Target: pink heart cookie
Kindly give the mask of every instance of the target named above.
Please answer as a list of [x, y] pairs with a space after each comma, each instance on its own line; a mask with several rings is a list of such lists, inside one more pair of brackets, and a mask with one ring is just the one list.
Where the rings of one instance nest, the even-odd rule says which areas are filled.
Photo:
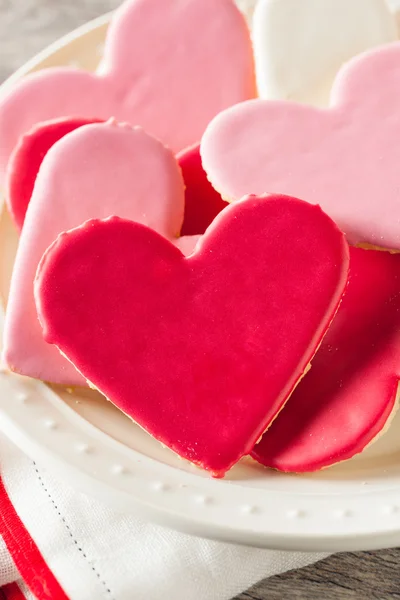
[[[45, 156], [52, 146], [66, 135], [85, 125], [96, 123], [99, 120], [78, 118], [62, 118], [40, 123], [36, 125], [20, 139], [10, 158], [7, 168], [6, 179], [6, 202], [10, 213], [19, 231], [21, 231], [38, 172]], [[194, 246], [194, 240], [193, 235], [203, 234], [216, 215], [227, 205], [211, 185], [202, 167], [199, 149], [199, 143], [186, 149], [176, 157], [183, 176], [185, 188], [185, 215], [181, 233], [178, 244], [186, 255]]]
[[314, 471], [350, 458], [360, 452], [382, 432], [395, 407], [400, 373], [400, 254], [350, 247], [350, 271], [349, 284], [338, 311], [312, 363], [312, 368], [296, 388], [288, 403], [252, 453], [253, 457], [264, 465], [288, 472], [301, 472]]
[[[36, 270], [43, 253], [62, 231], [78, 226], [89, 218], [104, 218], [115, 214], [146, 224], [168, 239], [175, 240], [181, 230], [184, 213], [184, 186], [181, 172], [171, 151], [140, 129], [108, 123], [84, 126], [57, 142], [46, 155], [39, 172], [22, 231], [12, 279], [5, 324], [3, 351], [5, 362], [13, 371], [36, 378], [71, 385], [81, 385], [84, 381], [71, 364], [53, 348], [44, 342], [37, 318], [32, 287]], [[191, 239], [186, 239], [186, 246], [190, 246]]]
[[214, 220], [191, 257], [186, 258], [170, 243], [147, 227], [115, 217], [104, 221], [90, 221], [75, 230], [60, 235], [43, 257], [35, 281], [35, 299], [45, 339], [64, 353], [84, 376], [111, 401], [155, 437], [182, 457], [220, 476], [251, 449], [283, 405], [306, 368], [336, 311], [347, 282], [348, 270], [348, 248], [343, 235], [336, 226], [319, 208], [295, 199], [277, 196], [273, 198], [251, 197], [228, 207]]
[[235, 200], [249, 193], [279, 192], [297, 196], [322, 207], [337, 223], [353, 244], [365, 242], [387, 248], [400, 249], [400, 175], [399, 166], [400, 112], [400, 44], [396, 43], [381, 49], [361, 55], [342, 69], [336, 81], [332, 94], [332, 107], [326, 111], [288, 102], [274, 102], [255, 100], [243, 103], [222, 113], [211, 122], [202, 140], [201, 149], [203, 165], [212, 183], [225, 199]]
[[177, 152], [199, 140], [211, 118], [227, 107], [255, 96], [255, 77], [250, 36], [244, 18], [232, 0], [176, 0], [172, 2], [156, 0], [127, 0], [115, 14], [108, 33], [104, 59], [95, 75], [71, 68], [52, 68], [26, 77], [13, 87], [0, 100], [0, 177], [4, 177], [5, 169], [11, 153], [22, 135], [39, 122], [67, 116], [107, 119], [111, 117], [140, 126]]
[[38, 124], [21, 137], [11, 156], [7, 166], [6, 179], [6, 201], [8, 209], [19, 231], [22, 229], [26, 211], [30, 201], [39, 169], [44, 158], [51, 147], [64, 136], [81, 127], [99, 121], [94, 119], [72, 118], [62, 118]]

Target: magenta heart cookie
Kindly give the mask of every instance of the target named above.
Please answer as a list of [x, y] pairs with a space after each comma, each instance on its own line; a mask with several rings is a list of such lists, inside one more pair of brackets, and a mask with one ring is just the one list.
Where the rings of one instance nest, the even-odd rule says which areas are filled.
[[78, 226], [89, 218], [104, 218], [116, 214], [147, 225], [168, 239], [178, 244], [185, 252], [190, 253], [197, 238], [177, 239], [182, 226], [184, 214], [184, 185], [181, 172], [171, 151], [141, 129], [111, 123], [84, 126], [66, 136], [50, 149], [41, 166], [23, 226], [12, 278], [4, 330], [3, 357], [10, 369], [21, 374], [57, 383], [77, 385], [85, 382], [69, 362], [55, 349], [44, 342], [35, 307], [32, 286], [38, 264], [45, 250], [62, 231]]
[[252, 456], [264, 465], [288, 472], [304, 472], [318, 470], [352, 457], [360, 452], [382, 432], [395, 408], [400, 372], [400, 254], [350, 247], [350, 272], [349, 283], [338, 311], [312, 363], [312, 367], [296, 388], [287, 404], [253, 451]]
[[177, 156], [177, 160], [182, 172], [185, 185], [185, 214], [182, 228], [181, 235], [186, 236], [199, 235], [203, 234], [214, 219], [228, 204], [222, 199], [220, 194], [212, 187], [202, 166], [199, 144], [186, 149]]
[[255, 79], [250, 35], [243, 17], [232, 0], [127, 0], [115, 14], [108, 33], [104, 58], [96, 75], [70, 68], [52, 68], [28, 76], [12, 87], [0, 100], [0, 177], [4, 177], [5, 169], [10, 155], [21, 136], [39, 122], [61, 117], [94, 117], [106, 120], [112, 117], [141, 126], [176, 152], [198, 141], [210, 119], [227, 107], [255, 96]]
[[51, 147], [64, 136], [83, 126], [97, 122], [98, 120], [78, 118], [64, 118], [40, 123], [34, 127], [20, 138], [8, 162], [6, 176], [6, 192], [5, 197], [8, 209], [18, 230], [22, 229], [26, 213], [33, 191], [37, 175], [44, 158]]
[[214, 220], [192, 256], [185, 258], [175, 246], [147, 227], [115, 217], [104, 221], [90, 221], [75, 230], [62, 234], [44, 255], [35, 281], [35, 299], [45, 340], [59, 348], [91, 384], [157, 439], [182, 457], [220, 476], [251, 449], [281, 408], [305, 371], [336, 311], [347, 282], [348, 270], [348, 248], [343, 235], [336, 226], [319, 208], [295, 199], [277, 196], [272, 198], [251, 197], [228, 207]]
[[249, 193], [286, 193], [320, 205], [335, 221], [353, 243], [366, 243], [394, 249], [400, 249], [400, 177], [399, 164], [400, 112], [400, 44], [396, 43], [360, 56], [343, 68], [335, 82], [330, 109], [322, 110], [287, 102], [249, 101], [227, 110], [215, 118], [206, 130], [201, 147], [203, 165], [212, 183], [225, 199], [233, 201]]

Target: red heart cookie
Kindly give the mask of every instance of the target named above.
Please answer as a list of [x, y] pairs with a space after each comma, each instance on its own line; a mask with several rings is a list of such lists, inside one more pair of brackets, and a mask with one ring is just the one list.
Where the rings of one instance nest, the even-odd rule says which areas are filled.
[[218, 216], [203, 237], [193, 255], [185, 258], [177, 248], [153, 231], [141, 225], [115, 217], [104, 221], [93, 221], [60, 236], [43, 257], [35, 282], [36, 305], [46, 341], [58, 347], [94, 387], [98, 388], [117, 406], [156, 438], [184, 458], [220, 476], [251, 449], [282, 406], [305, 371], [336, 311], [347, 282], [348, 270], [348, 248], [343, 235], [336, 226], [319, 208], [295, 199], [277, 196], [273, 198], [251, 197], [230, 206]]
[[181, 235], [188, 236], [203, 234], [214, 219], [228, 204], [214, 188], [209, 181], [203, 168], [200, 153], [200, 145], [195, 145], [185, 150], [176, 157], [182, 173], [185, 184], [185, 212]]
[[64, 118], [37, 124], [27, 133], [21, 137], [11, 156], [7, 166], [6, 179], [6, 202], [11, 215], [18, 229], [21, 230], [24, 222], [26, 211], [30, 201], [38, 172], [45, 156], [52, 146], [67, 134], [85, 125], [98, 122], [98, 119], [92, 119]]
[[312, 368], [296, 388], [288, 403], [254, 450], [252, 456], [264, 465], [284, 471], [304, 472], [317, 470], [350, 458], [361, 451], [383, 430], [395, 406], [400, 372], [400, 255], [380, 251], [351, 248], [349, 284], [339, 309], [312, 363]]
[[347, 235], [351, 243], [369, 243], [376, 246], [400, 249], [400, 192], [399, 150], [400, 128], [399, 108], [400, 100], [400, 44], [397, 43], [356, 58], [343, 68], [335, 83], [330, 110], [322, 110], [289, 102], [270, 102], [266, 100], [253, 100], [224, 111], [211, 122], [202, 140], [201, 149], [203, 165], [212, 183], [226, 200], [240, 199], [244, 194], [283, 193], [296, 196], [314, 204], [319, 204]]
[[95, 75], [71, 68], [52, 68], [30, 75], [3, 92], [0, 102], [0, 178], [4, 176], [6, 166], [10, 156], [20, 137], [38, 123], [60, 117], [95, 117], [104, 120], [114, 117], [119, 121], [141, 126], [176, 152], [199, 141], [209, 121], [222, 110], [238, 102], [255, 97], [255, 80], [253, 56], [249, 32], [243, 16], [232, 0], [128, 0], [115, 12], [107, 37], [104, 58]]

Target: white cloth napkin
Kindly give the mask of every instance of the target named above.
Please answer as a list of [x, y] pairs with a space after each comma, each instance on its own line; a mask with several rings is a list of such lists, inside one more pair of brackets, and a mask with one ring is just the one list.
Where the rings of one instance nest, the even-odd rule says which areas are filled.
[[0, 588], [7, 584], [17, 581], [19, 578], [19, 574], [11, 557], [4, 542], [0, 536]]
[[[307, 553], [290, 553], [242, 547], [196, 538], [144, 522], [131, 515], [118, 513], [97, 501], [78, 493], [68, 485], [37, 465], [1, 435], [0, 440], [0, 457], [1, 475], [8, 494], [18, 514], [40, 551], [47, 564], [71, 600], [210, 600], [229, 600], [261, 579], [284, 571], [302, 567], [327, 555]], [[4, 546], [0, 544], [0, 586], [17, 579], [17, 572]], [[26, 598], [33, 597], [23, 588]]]

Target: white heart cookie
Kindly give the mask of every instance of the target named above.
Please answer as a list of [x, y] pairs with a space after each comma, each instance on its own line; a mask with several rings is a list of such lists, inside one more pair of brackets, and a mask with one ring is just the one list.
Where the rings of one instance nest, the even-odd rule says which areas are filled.
[[387, 1], [389, 8], [394, 15], [396, 19], [398, 34], [399, 39], [400, 37], [400, 0], [387, 0]]
[[353, 56], [370, 48], [396, 40], [397, 36], [396, 20], [384, 0], [259, 0], [254, 13], [253, 26], [253, 37], [259, 93], [262, 98], [292, 100], [320, 106], [328, 106], [330, 92], [333, 81], [340, 67]]
[[245, 16], [247, 20], [250, 27], [251, 27], [252, 20], [254, 11], [257, 3], [258, 3], [258, 0], [235, 0], [235, 2], [238, 7]]

